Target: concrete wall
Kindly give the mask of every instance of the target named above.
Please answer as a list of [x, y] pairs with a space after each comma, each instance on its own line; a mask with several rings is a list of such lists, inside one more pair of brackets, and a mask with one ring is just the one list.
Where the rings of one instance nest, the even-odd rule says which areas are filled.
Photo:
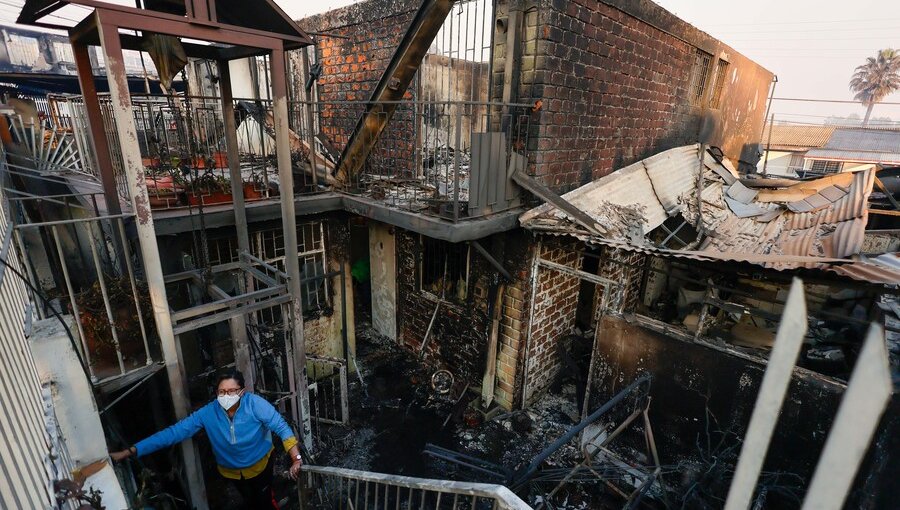
[[393, 340], [397, 340], [397, 263], [395, 237], [390, 226], [382, 223], [370, 222], [369, 227], [370, 269], [372, 300], [372, 326], [379, 333]]
[[[51, 318], [34, 323], [32, 347], [38, 372], [43, 385], [50, 389], [55, 417], [61, 433], [66, 440], [66, 449], [74, 468], [78, 469], [108, 458], [108, 449], [97, 404], [93, 397], [93, 392], [75, 351], [64, 329], [57, 319]], [[91, 487], [102, 491], [102, 501], [106, 508], [127, 508], [129, 505], [111, 465], [107, 463], [99, 472], [88, 478], [84, 488]], [[72, 316], [65, 316], [70, 331], [78, 333]]]

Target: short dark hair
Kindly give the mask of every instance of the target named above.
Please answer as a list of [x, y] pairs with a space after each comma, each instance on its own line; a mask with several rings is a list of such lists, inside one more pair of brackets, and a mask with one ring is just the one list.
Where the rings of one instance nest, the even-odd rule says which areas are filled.
[[241, 388], [245, 388], [245, 380], [242, 372], [236, 369], [230, 368], [226, 369], [220, 373], [217, 379], [216, 390], [221, 383], [221, 382], [228, 379], [234, 379], [238, 383]]

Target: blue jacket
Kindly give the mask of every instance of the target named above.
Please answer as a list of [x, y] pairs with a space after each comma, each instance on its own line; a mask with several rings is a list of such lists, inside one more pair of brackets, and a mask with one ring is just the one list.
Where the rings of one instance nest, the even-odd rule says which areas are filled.
[[201, 428], [205, 429], [213, 448], [217, 464], [223, 467], [235, 469], [249, 467], [259, 461], [273, 448], [270, 431], [276, 432], [283, 441], [294, 437], [293, 432], [282, 416], [268, 401], [252, 393], [245, 393], [240, 400], [240, 406], [231, 420], [225, 411], [215, 399], [177, 423], [146, 438], [134, 445], [138, 456], [143, 456], [178, 443], [196, 434]]

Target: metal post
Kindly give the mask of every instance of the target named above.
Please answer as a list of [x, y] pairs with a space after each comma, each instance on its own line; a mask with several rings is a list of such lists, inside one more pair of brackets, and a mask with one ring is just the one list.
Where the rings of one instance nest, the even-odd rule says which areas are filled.
[[[219, 61], [217, 64], [220, 78], [219, 83], [221, 94], [224, 129], [233, 200], [238, 246], [240, 252], [251, 253], [250, 249], [248, 227], [243, 189], [243, 182], [240, 167], [240, 159], [231, 80], [228, 61]], [[251, 359], [247, 328], [248, 315], [232, 318], [229, 322], [232, 339], [236, 367], [245, 375], [247, 388], [253, 390], [255, 381]], [[245, 281], [247, 293], [253, 291], [253, 277], [247, 277]]]
[[767, 138], [765, 158], [764, 162], [763, 171], [763, 175], [767, 175], [767, 167], [769, 156], [769, 152], [771, 145], [771, 141], [772, 131], [774, 128], [774, 114], [773, 112], [769, 125], [769, 135]]
[[[307, 127], [308, 152], [313, 186], [311, 191], [315, 192], [318, 191], [318, 180], [317, 157], [316, 153], [314, 119], [313, 111], [314, 105], [312, 91], [315, 84], [313, 83], [310, 89], [304, 90], [305, 106], [305, 120]], [[304, 76], [310, 77], [310, 63], [307, 48], [302, 48], [301, 53]]]
[[83, 95], [84, 107], [91, 133], [90, 139], [93, 145], [93, 150], [98, 168], [95, 169], [95, 175], [99, 175], [103, 188], [107, 213], [111, 215], [121, 214], [121, 210], [115, 177], [115, 172], [109, 144], [110, 143], [105, 130], [88, 51], [88, 45], [72, 40], [72, 48], [76, 63], [81, 90]]
[[[133, 114], [121, 44], [117, 26], [104, 24], [102, 16], [97, 11], [98, 31], [105, 62], [115, 122], [119, 135], [124, 170], [136, 221], [136, 228], [158, 334], [165, 362], [176, 418], [181, 419], [188, 415], [190, 407], [186, 384], [173, 330], [158, 247], [144, 177], [144, 172]], [[198, 456], [192, 440], [188, 439], [180, 444], [192, 505], [202, 510], [207, 508], [204, 481]], [[103, 131], [103, 126], [94, 122], [101, 119], [89, 114], [92, 132]]]
[[312, 440], [309, 398], [307, 384], [306, 354], [303, 322], [299, 260], [296, 254], [297, 240], [296, 218], [293, 188], [293, 178], [289, 140], [285, 55], [284, 50], [272, 50], [271, 82], [273, 97], [273, 112], [275, 128], [276, 153], [279, 173], [281, 208], [285, 249], [285, 266], [289, 279], [288, 287], [292, 300], [290, 308], [295, 376], [295, 391], [300, 412], [300, 423], [302, 440], [308, 451], [312, 451]]

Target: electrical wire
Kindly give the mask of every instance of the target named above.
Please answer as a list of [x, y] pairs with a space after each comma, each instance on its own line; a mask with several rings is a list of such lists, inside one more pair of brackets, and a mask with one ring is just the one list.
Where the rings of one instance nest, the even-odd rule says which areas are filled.
[[69, 339], [71, 346], [75, 353], [78, 359], [83, 372], [89, 384], [93, 387], [93, 382], [91, 376], [87, 370], [85, 362], [79, 350], [74, 336], [68, 325], [56, 309], [50, 302], [46, 296], [38, 289], [23, 275], [10, 264], [5, 258], [0, 257], [0, 262], [24, 283], [27, 285], [34, 295], [40, 298], [46, 308], [50, 310], [52, 314], [60, 323], [63, 327]]

